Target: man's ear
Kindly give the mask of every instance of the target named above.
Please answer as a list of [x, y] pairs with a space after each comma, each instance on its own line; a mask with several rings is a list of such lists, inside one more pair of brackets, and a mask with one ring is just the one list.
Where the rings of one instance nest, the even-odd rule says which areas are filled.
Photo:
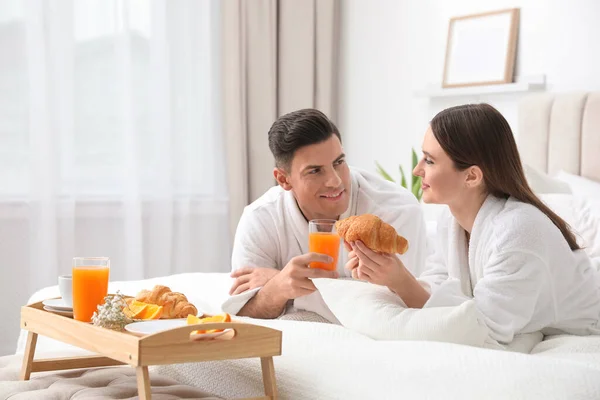
[[290, 183], [289, 182], [287, 173], [282, 169], [281, 168], [275, 167], [273, 171], [274, 177], [277, 182], [284, 190], [288, 191], [292, 189], [292, 187]]
[[484, 183], [483, 174], [482, 170], [478, 166], [474, 165], [466, 169], [466, 180], [465, 182], [468, 188], [475, 188], [480, 186]]

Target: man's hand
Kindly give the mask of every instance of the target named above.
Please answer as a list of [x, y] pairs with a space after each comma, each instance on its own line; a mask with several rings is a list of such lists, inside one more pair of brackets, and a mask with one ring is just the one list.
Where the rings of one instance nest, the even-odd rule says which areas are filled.
[[338, 272], [308, 267], [311, 262], [319, 262], [328, 263], [332, 262], [332, 258], [324, 254], [312, 253], [308, 253], [303, 255], [292, 258], [288, 264], [275, 276], [269, 281], [265, 287], [275, 294], [276, 296], [286, 300], [293, 299], [310, 294], [317, 290], [311, 280], [315, 278], [338, 278]]
[[272, 278], [280, 272], [274, 268], [254, 267], [244, 267], [234, 271], [229, 275], [233, 278], [236, 278], [229, 292], [230, 295], [236, 295], [258, 287], [262, 287]]
[[309, 263], [314, 262], [321, 262], [328, 263], [332, 261], [330, 257], [326, 255], [314, 253], [308, 253], [291, 259], [287, 265], [270, 279], [266, 283], [263, 287], [237, 314], [241, 316], [249, 316], [255, 318], [260, 318], [269, 319], [278, 317], [283, 311], [288, 300], [297, 298], [315, 292], [316, 288], [310, 279], [317, 278], [338, 278], [338, 271], [331, 271], [309, 268]]

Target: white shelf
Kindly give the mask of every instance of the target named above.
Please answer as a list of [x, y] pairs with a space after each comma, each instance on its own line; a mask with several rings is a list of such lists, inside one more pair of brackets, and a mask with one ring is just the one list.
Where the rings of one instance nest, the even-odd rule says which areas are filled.
[[453, 88], [442, 88], [440, 84], [431, 86], [423, 90], [418, 91], [413, 94], [417, 97], [441, 98], [465, 96], [476, 96], [488, 94], [499, 94], [540, 91], [545, 90], [546, 84], [545, 79], [545, 75], [536, 75], [538, 76], [521, 77], [517, 77], [516, 82], [508, 84], [500, 84], [481, 86], [473, 86]]

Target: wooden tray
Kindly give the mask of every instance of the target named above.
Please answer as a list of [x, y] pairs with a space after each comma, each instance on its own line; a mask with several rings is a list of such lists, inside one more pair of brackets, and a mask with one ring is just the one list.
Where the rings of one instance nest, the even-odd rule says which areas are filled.
[[[257, 325], [235, 322], [188, 325], [140, 337], [134, 335], [125, 331], [121, 332], [106, 329], [43, 310], [42, 301], [21, 307], [21, 329], [28, 330], [28, 335], [20, 378], [28, 381], [32, 372], [52, 371], [69, 369], [111, 366], [128, 364], [136, 369], [139, 396], [141, 400], [150, 400], [151, 396], [148, 366], [155, 365], [260, 357], [265, 396], [256, 399], [277, 399], [277, 393], [273, 361], [272, 357], [281, 355], [281, 347], [282, 335], [281, 331]], [[96, 353], [99, 355], [33, 360], [38, 335], [43, 335]], [[227, 339], [221, 339], [229, 334], [210, 340], [190, 341], [190, 333], [195, 330], [224, 329], [232, 328], [234, 333]]]

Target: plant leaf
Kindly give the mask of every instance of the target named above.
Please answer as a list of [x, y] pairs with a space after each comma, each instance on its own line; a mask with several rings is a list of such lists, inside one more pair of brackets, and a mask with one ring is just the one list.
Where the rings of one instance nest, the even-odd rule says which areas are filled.
[[415, 168], [418, 163], [418, 157], [414, 149], [415, 148], [411, 148], [412, 154], [412, 161], [411, 180], [411, 187], [414, 187], [415, 183], [416, 185], [417, 178], [412, 172]]
[[412, 165], [413, 169], [415, 168], [418, 163], [418, 158], [417, 154], [414, 149], [413, 147], [412, 150]]
[[377, 170], [378, 173], [385, 179], [392, 182], [396, 182], [395, 181], [383, 168], [378, 162], [376, 162]]
[[415, 182], [412, 187], [412, 192], [418, 200], [420, 200], [422, 195], [422, 191], [421, 187], [422, 183], [422, 178], [420, 177], [416, 177]]
[[408, 189], [406, 179], [404, 171], [401, 164], [400, 166], [399, 164], [399, 169], [401, 177], [401, 186]]

